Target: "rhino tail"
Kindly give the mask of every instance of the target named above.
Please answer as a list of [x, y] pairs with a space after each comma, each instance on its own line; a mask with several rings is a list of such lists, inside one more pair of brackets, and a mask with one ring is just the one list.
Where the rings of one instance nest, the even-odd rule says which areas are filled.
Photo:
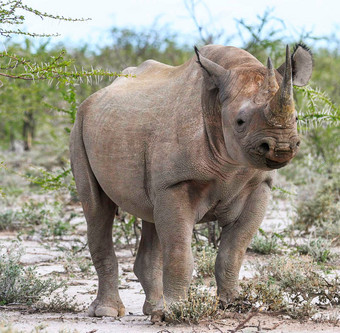
[[81, 202], [88, 202], [96, 199], [102, 191], [98, 182], [94, 174], [90, 165], [83, 138], [83, 121], [85, 114], [86, 107], [83, 103], [79, 108], [76, 118], [74, 126], [71, 132], [70, 139], [70, 154], [71, 168], [75, 179], [78, 196]]

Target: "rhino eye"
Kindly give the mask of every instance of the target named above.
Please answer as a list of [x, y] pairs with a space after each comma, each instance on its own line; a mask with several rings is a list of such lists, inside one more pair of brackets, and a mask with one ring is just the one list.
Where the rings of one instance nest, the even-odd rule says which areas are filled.
[[238, 119], [237, 122], [238, 125], [240, 126], [244, 124], [246, 122], [244, 120], [240, 119]]

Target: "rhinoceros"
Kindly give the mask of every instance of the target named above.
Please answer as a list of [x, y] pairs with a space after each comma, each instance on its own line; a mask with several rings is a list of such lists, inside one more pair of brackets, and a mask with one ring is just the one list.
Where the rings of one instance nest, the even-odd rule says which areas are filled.
[[291, 55], [287, 45], [285, 62], [275, 70], [269, 57], [266, 67], [247, 51], [238, 48], [216, 45], [205, 46], [183, 65], [171, 66], [149, 59], [137, 67], [127, 68], [123, 73], [131, 76], [117, 78], [112, 84], [88, 97], [80, 106], [71, 135], [70, 144], [71, 162], [78, 192], [88, 226], [88, 244], [99, 281], [97, 297], [89, 308], [89, 316], [124, 316], [125, 309], [118, 292], [118, 265], [112, 241], [112, 224], [118, 207], [142, 219], [142, 236], [133, 269], [146, 294], [143, 310], [154, 321], [162, 320], [167, 306], [186, 297], [192, 276], [194, 263], [191, 246], [193, 230], [196, 223], [217, 220], [222, 233], [215, 266], [217, 293], [222, 304], [227, 304], [237, 296], [239, 271], [246, 249], [264, 217], [271, 190], [275, 170], [284, 166], [296, 155], [300, 142], [297, 130], [297, 114], [294, 106], [293, 85], [303, 86], [309, 81], [312, 71], [312, 55], [306, 46], [298, 44]]

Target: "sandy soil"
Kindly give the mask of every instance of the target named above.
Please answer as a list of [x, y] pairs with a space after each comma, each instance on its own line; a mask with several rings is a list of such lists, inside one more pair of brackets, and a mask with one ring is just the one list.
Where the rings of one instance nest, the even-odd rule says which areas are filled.
[[[132, 271], [133, 258], [129, 249], [117, 249], [121, 279], [120, 290], [121, 297], [126, 307], [126, 316], [118, 320], [107, 318], [91, 318], [86, 315], [86, 310], [78, 313], [30, 313], [29, 309], [16, 306], [0, 307], [0, 323], [11, 323], [12, 328], [21, 332], [85, 332], [89, 333], [120, 332], [156, 332], [160, 333], [179, 332], [230, 332], [246, 319], [248, 315], [230, 314], [230, 318], [220, 320], [203, 322], [199, 325], [152, 325], [148, 317], [143, 315], [141, 310], [144, 300], [142, 288]], [[76, 269], [70, 274], [65, 254], [60, 248], [69, 248], [76, 240], [85, 242], [85, 222], [77, 216], [72, 223], [84, 222], [78, 228], [78, 234], [74, 237], [65, 237], [57, 242], [40, 239], [35, 236], [31, 237], [22, 237], [21, 245], [25, 253], [20, 260], [26, 265], [36, 265], [37, 271], [42, 276], [47, 277], [53, 275], [68, 276], [70, 280], [68, 294], [76, 296], [77, 301], [87, 307], [95, 297], [97, 283], [97, 279], [92, 266], [88, 273], [83, 274]], [[236, 331], [245, 333], [254, 332], [319, 332], [340, 332], [340, 327], [330, 323], [317, 323], [312, 320], [301, 322], [278, 316], [269, 316], [265, 314], [257, 314], [245, 324], [245, 328]], [[290, 213], [284, 203], [280, 203], [279, 211], [273, 204], [269, 211], [262, 227], [271, 230], [283, 227]], [[0, 246], [9, 247], [17, 238], [17, 234], [3, 231], [0, 235]], [[245, 263], [241, 271], [241, 278], [253, 275], [248, 265], [256, 256], [250, 253], [246, 258]], [[85, 251], [81, 254], [89, 257], [89, 252]], [[6, 331], [0, 325], [0, 332]]]

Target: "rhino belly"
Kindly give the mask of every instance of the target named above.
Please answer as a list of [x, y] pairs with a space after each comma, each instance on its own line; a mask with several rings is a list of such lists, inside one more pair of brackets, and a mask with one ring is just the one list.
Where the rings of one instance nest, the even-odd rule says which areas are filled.
[[92, 170], [98, 182], [101, 187], [111, 200], [124, 210], [131, 214], [150, 222], [153, 222], [153, 206], [145, 190], [144, 183], [144, 171], [140, 164], [135, 160], [129, 161], [131, 160], [131, 156], [124, 158], [121, 156], [116, 159], [114, 150], [112, 156], [90, 153], [89, 159]]

